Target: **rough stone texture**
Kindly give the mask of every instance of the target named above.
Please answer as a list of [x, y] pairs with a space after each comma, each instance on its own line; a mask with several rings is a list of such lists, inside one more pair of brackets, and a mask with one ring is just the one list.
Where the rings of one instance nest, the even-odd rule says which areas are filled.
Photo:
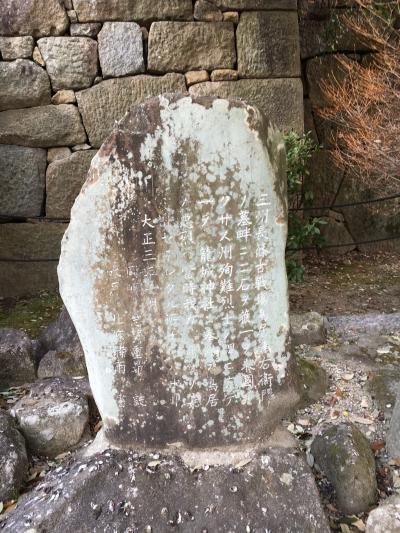
[[51, 223], [31, 224], [0, 224], [0, 247], [3, 257], [14, 259], [55, 259], [55, 261], [21, 263], [17, 262], [7, 263], [0, 263], [0, 296], [4, 297], [31, 294], [36, 294], [45, 288], [49, 290], [58, 288], [58, 282], [56, 272], [57, 261], [60, 251], [61, 238], [66, 228], [66, 224]]
[[83, 354], [81, 357], [77, 357], [73, 354], [66, 352], [49, 351], [44, 355], [39, 364], [37, 373], [39, 379], [49, 378], [61, 376], [81, 377], [87, 375], [87, 371]]
[[52, 96], [52, 103], [57, 105], [62, 104], [75, 103], [76, 99], [75, 94], [73, 90], [61, 90], [56, 93], [56, 94]]
[[303, 131], [304, 118], [303, 113], [303, 94], [302, 83], [300, 79], [273, 79], [269, 80], [239, 80], [235, 82], [212, 82], [197, 84], [191, 87], [189, 92], [194, 95], [217, 96], [221, 98], [238, 98], [246, 102], [259, 108], [267, 118], [270, 123], [274, 124], [277, 128], [287, 131], [292, 129], [300, 133]]
[[186, 92], [185, 76], [176, 74], [168, 74], [162, 77], [154, 77], [142, 75], [120, 79], [107, 80], [89, 89], [77, 93], [77, 101], [90, 142], [93, 147], [99, 147], [104, 140], [111, 131], [117, 121], [121, 120], [130, 107], [142, 101], [148, 97], [168, 92]]
[[54, 92], [61, 89], [73, 89], [77, 90], [89, 87], [93, 82], [97, 74], [97, 44], [95, 40], [84, 37], [49, 37], [38, 40], [38, 47], [45, 62], [47, 71], [50, 77]]
[[101, 21], [110, 21], [117, 20], [147, 22], [154, 20], [191, 20], [193, 7], [191, 0], [150, 0], [136, 0], [133, 2], [130, 0], [93, 0], [89, 2], [86, 0], [74, 0], [74, 6], [80, 22]]
[[211, 74], [211, 81], [215, 82], [224, 81], [236, 81], [238, 78], [238, 72], [234, 70], [230, 69], [216, 69], [218, 70], [214, 70]]
[[359, 52], [368, 51], [369, 49], [356, 34], [352, 32], [342, 23], [340, 30], [336, 33], [332, 31], [333, 25], [339, 23], [331, 21], [340, 20], [340, 13], [334, 11], [333, 14], [329, 14], [321, 20], [314, 20], [307, 18], [300, 18], [299, 24], [300, 34], [300, 40], [301, 58], [306, 59], [334, 51], [341, 52]]
[[0, 112], [0, 144], [16, 144], [24, 146], [43, 147], [49, 147], [71, 145], [75, 145], [86, 141], [86, 135], [83, 127], [78, 109], [74, 105], [64, 104], [56, 106], [52, 105], [23, 109], [9, 110]]
[[194, 84], [209, 81], [209, 75], [207, 71], [205, 70], [201, 70], [199, 71], [190, 71], [185, 74], [185, 78], [187, 86], [189, 87]]
[[325, 343], [327, 334], [325, 317], [315, 312], [310, 312], [303, 314], [293, 314], [290, 316], [291, 332], [292, 342], [296, 345], [306, 344], [307, 345], [319, 345]]
[[314, 439], [311, 447], [311, 451], [316, 463], [332, 484], [336, 492], [338, 509], [349, 515], [365, 512], [376, 502], [377, 485], [375, 471], [375, 460], [368, 439], [352, 424], [341, 424], [337, 426], [333, 426]]
[[[78, 332], [85, 354], [92, 387], [110, 443], [125, 444], [165, 445], [176, 440], [197, 447], [258, 441], [273, 431], [280, 417], [297, 402], [289, 343], [288, 299], [284, 254], [287, 226], [285, 160], [282, 138], [268, 130], [260, 112], [239, 102], [177, 95], [162, 95], [132, 109], [97, 154], [86, 182], [72, 209], [70, 225], [64, 239], [59, 268], [60, 292]], [[267, 215], [262, 215], [263, 206], [269, 206]]]
[[36, 46], [33, 51], [33, 60], [39, 65], [43, 67], [45, 66], [45, 63], [41, 55], [39, 48]]
[[381, 502], [378, 508], [375, 509], [369, 514], [366, 525], [366, 533], [398, 533], [400, 530], [400, 495], [395, 495]]
[[40, 215], [44, 198], [46, 162], [47, 155], [45, 150], [38, 148], [29, 148], [12, 145], [0, 145], [0, 213], [27, 217]]
[[32, 56], [34, 45], [34, 41], [33, 37], [29, 36], [22, 37], [0, 37], [0, 50], [1, 56], [3, 60], [12, 60], [20, 58], [24, 59], [31, 58]]
[[224, 22], [193, 23], [175, 22], [156, 22], [151, 25], [148, 43], [148, 70], [155, 72], [184, 72], [199, 69], [211, 70], [222, 68], [233, 68], [236, 61], [234, 27], [232, 23]]
[[299, 40], [298, 17], [297, 12], [263, 12], [246, 12], [241, 15], [239, 24], [237, 28], [237, 46], [239, 75], [244, 78], [262, 78], [299, 77], [301, 73]]
[[5, 390], [12, 386], [18, 386], [36, 380], [31, 339], [22, 331], [9, 328], [0, 328], [0, 390]]
[[396, 459], [400, 459], [400, 395], [396, 401], [394, 409], [390, 420], [390, 424], [386, 439], [386, 448], [388, 453], [391, 458]]
[[24, 108], [43, 105], [50, 103], [51, 98], [50, 83], [47, 73], [39, 66], [33, 62], [25, 59], [17, 59], [16, 61], [10, 62], [0, 62], [0, 111], [9, 109]]
[[50, 217], [61, 217], [69, 218], [71, 209], [74, 202], [79, 193], [82, 186], [85, 181], [91, 162], [97, 151], [91, 150], [85, 150], [73, 153], [70, 157], [54, 162], [48, 166], [46, 174], [46, 215]]
[[331, 80], [335, 80], [339, 83], [344, 80], [346, 76], [345, 69], [341, 62], [349, 62], [353, 61], [343, 54], [331, 54], [329, 55], [312, 59], [307, 62], [306, 73], [309, 91], [309, 96], [312, 106], [317, 108], [327, 105], [328, 101], [324, 94], [323, 83], [327, 83]]
[[96, 37], [102, 27], [101, 23], [93, 22], [91, 23], [79, 23], [71, 24], [70, 30], [71, 36], [82, 37], [92, 37], [92, 38]]
[[301, 396], [299, 408], [303, 408], [316, 402], [322, 398], [327, 392], [329, 385], [328, 377], [326, 371], [317, 363], [306, 358], [299, 358], [296, 359], [297, 373], [299, 377]]
[[212, 0], [217, 6], [223, 9], [253, 10], [290, 10], [297, 11], [297, 0]]
[[221, 11], [212, 1], [206, 0], [197, 0], [194, 7], [194, 19], [200, 21], [206, 21], [211, 22], [209, 21], [219, 22], [223, 20], [223, 15]]
[[50, 351], [58, 353], [72, 355], [76, 359], [84, 360], [84, 354], [78, 335], [66, 308], [64, 306], [58, 318], [47, 327], [41, 334], [39, 338], [39, 342], [36, 354], [36, 359], [41, 359], [46, 353]]
[[7, 514], [2, 532], [26, 531], [28, 527], [38, 531], [50, 531], [54, 533], [76, 533], [84, 523], [86, 531], [151, 531], [159, 533], [175, 528], [183, 533], [243, 531], [285, 533], [295, 532], [329, 533], [330, 529], [323, 511], [311, 472], [303, 460], [293, 450], [270, 448], [263, 455], [257, 456], [245, 467], [220, 466], [192, 471], [176, 457], [160, 457], [158, 466], [153, 466], [154, 456], [139, 456], [131, 452], [109, 451], [64, 467], [46, 476], [46, 480], [20, 500], [16, 509]]
[[230, 11], [232, 12], [224, 12], [223, 15], [223, 21], [230, 22], [234, 23], [236, 26], [239, 22], [239, 13], [235, 11]]
[[31, 35], [34, 37], [40, 37], [50, 35], [62, 35], [66, 30], [69, 23], [65, 9], [58, 0], [2, 0], [1, 8], [0, 27], [0, 35], [6, 36], [19, 35]]
[[[344, 217], [341, 213], [329, 210], [327, 216], [321, 217], [325, 223], [321, 227], [321, 234], [324, 239], [324, 245], [329, 246], [333, 246], [333, 248], [326, 247], [322, 253], [335, 256], [343, 255], [356, 249], [353, 238], [346, 227]], [[334, 247], [340, 244], [340, 245], [349, 244], [349, 246]]]
[[89, 420], [88, 398], [74, 387], [74, 381], [66, 378], [57, 378], [36, 383], [30, 390], [29, 394], [20, 399], [13, 407], [11, 413], [16, 419], [19, 427], [26, 440], [28, 447], [32, 453], [52, 457], [69, 450], [78, 444], [82, 437]]
[[133, 22], [105, 22], [98, 36], [98, 44], [100, 64], [104, 78], [111, 77], [116, 77], [140, 73], [144, 71], [143, 43], [142, 33], [139, 25]]
[[55, 161], [60, 160], [61, 160], [70, 156], [71, 154], [71, 149], [68, 147], [57, 147], [53, 148], [49, 148], [47, 152], [47, 161], [49, 164]]
[[13, 499], [17, 499], [19, 491], [27, 477], [28, 469], [28, 461], [24, 438], [22, 436], [15, 427], [15, 422], [9, 414], [0, 409], [0, 502], [6, 502]]

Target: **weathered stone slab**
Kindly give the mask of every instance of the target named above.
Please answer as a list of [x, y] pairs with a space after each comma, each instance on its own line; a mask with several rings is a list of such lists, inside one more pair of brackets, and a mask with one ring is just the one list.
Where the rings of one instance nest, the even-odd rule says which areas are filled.
[[234, 25], [228, 22], [156, 22], [151, 25], [148, 44], [148, 70], [155, 72], [184, 72], [199, 69], [209, 70], [226, 68], [230, 69], [234, 67], [236, 60]]
[[36, 294], [44, 289], [56, 289], [58, 285], [56, 270], [58, 257], [60, 252], [61, 239], [66, 228], [66, 224], [53, 223], [28, 224], [0, 224], [0, 248], [3, 257], [13, 259], [32, 259], [32, 262], [0, 262], [0, 296], [4, 297]]
[[98, 36], [99, 56], [103, 78], [121, 76], [140, 73], [144, 71], [143, 42], [141, 29], [139, 25], [133, 22], [106, 22], [103, 26]]
[[6, 36], [19, 35], [31, 35], [34, 37], [40, 37], [50, 35], [62, 35], [66, 30], [69, 23], [66, 11], [59, 0], [2, 0], [1, 8], [0, 27], [0, 35]]
[[297, 12], [261, 12], [246, 12], [241, 15], [237, 31], [238, 72], [242, 78], [296, 77], [301, 75], [298, 18]]
[[212, 0], [217, 6], [223, 9], [253, 10], [290, 10], [297, 11], [297, 0]]
[[40, 215], [44, 197], [47, 156], [46, 150], [38, 148], [29, 148], [12, 145], [0, 145], [0, 213], [27, 217]]
[[190, 446], [210, 446], [257, 441], [272, 432], [278, 420], [299, 399], [294, 389], [290, 349], [287, 286], [284, 256], [287, 225], [285, 158], [281, 137], [268, 130], [260, 112], [240, 102], [166, 94], [133, 108], [99, 151], [84, 186], [73, 207], [69, 228], [64, 239], [59, 269], [60, 292], [82, 342], [93, 392], [104, 422], [106, 436], [112, 443], [158, 445], [179, 441]]
[[238, 98], [248, 103], [257, 107], [262, 111], [269, 121], [283, 131], [287, 131], [292, 129], [300, 133], [303, 131], [304, 120], [303, 103], [303, 89], [301, 79], [246, 80], [242, 79], [235, 82], [212, 82], [196, 84], [189, 89], [190, 94], [196, 95], [215, 96], [222, 98]]
[[45, 70], [33, 62], [25, 59], [17, 59], [16, 61], [10, 62], [0, 62], [0, 111], [11, 109], [24, 108], [44, 105], [50, 103], [51, 99], [50, 80]]
[[82, 143], [86, 141], [86, 135], [83, 127], [78, 109], [73, 105], [65, 104], [61, 104], [56, 106], [51, 105], [24, 109], [8, 110], [0, 113], [0, 144], [16, 144], [24, 146], [41, 147], [49, 147], [70, 145], [71, 146]]
[[38, 40], [38, 46], [41, 54], [45, 62], [51, 81], [54, 92], [63, 89], [73, 89], [77, 90], [89, 87], [93, 82], [97, 74], [97, 42], [92, 39], [84, 37], [49, 37]]
[[122, 118], [132, 105], [139, 103], [148, 97], [167, 92], [186, 92], [185, 79], [183, 75], [175, 74], [168, 74], [162, 77], [138, 76], [104, 81], [89, 89], [76, 93], [78, 105], [92, 147], [99, 147], [111, 131], [117, 121]]
[[25, 36], [23, 37], [0, 37], [0, 48], [1, 56], [3, 60], [12, 60], [20, 58], [31, 58], [32, 56], [34, 45], [34, 41], [33, 37], [29, 36]]
[[48, 166], [46, 174], [46, 215], [50, 217], [62, 217], [69, 218], [71, 208], [85, 180], [92, 160], [97, 151], [92, 150], [75, 152], [69, 157], [53, 162]]
[[84, 523], [87, 531], [133, 531], [161, 533], [175, 529], [183, 533], [221, 533], [250, 531], [256, 533], [329, 533], [330, 529], [320, 502], [313, 475], [296, 450], [271, 448], [242, 468], [223, 465], [203, 470], [202, 466], [194, 472], [179, 459], [174, 457], [159, 457], [160, 464], [154, 467], [154, 456], [144, 456], [122, 451], [111, 451], [58, 468], [18, 502], [16, 509], [7, 514], [2, 524], [4, 532], [26, 531], [28, 527], [38, 531], [50, 531], [54, 533], [76, 533]]
[[223, 16], [222, 11], [218, 9], [218, 8], [212, 1], [206, 0], [197, 0], [194, 6], [194, 19], [200, 21], [223, 21]]
[[86, 0], [74, 0], [74, 8], [78, 16], [79, 22], [102, 21], [111, 21], [116, 20], [129, 21], [148, 22], [154, 20], [191, 20], [192, 16], [193, 6], [191, 0], [135, 0], [135, 3], [130, 0], [92, 0], [89, 2]]

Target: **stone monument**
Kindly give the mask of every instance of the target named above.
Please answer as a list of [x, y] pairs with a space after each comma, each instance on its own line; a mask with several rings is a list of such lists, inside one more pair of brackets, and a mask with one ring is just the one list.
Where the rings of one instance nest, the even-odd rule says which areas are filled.
[[10, 513], [3, 531], [43, 530], [64, 533], [80, 531], [163, 532], [172, 529], [188, 533], [268, 532], [329, 533], [312, 473], [293, 440], [267, 438], [297, 399], [289, 339], [288, 302], [284, 255], [287, 226], [284, 151], [280, 136], [270, 128], [256, 109], [240, 102], [204, 97], [167, 94], [144, 102], [126, 115], [95, 157], [86, 182], [72, 210], [71, 222], [63, 240], [59, 267], [60, 291], [83, 344], [92, 389], [105, 426], [86, 456], [58, 468]]
[[281, 136], [273, 131], [258, 110], [241, 102], [214, 98], [167, 94], [149, 100], [131, 109], [102, 146], [93, 161], [86, 182], [71, 212], [71, 222], [63, 240], [59, 271], [61, 295], [77, 329], [85, 354], [91, 386], [104, 423], [105, 438], [114, 446], [165, 446], [178, 443], [189, 449], [262, 442], [297, 401], [290, 350], [287, 283], [284, 258], [287, 228], [285, 153]]

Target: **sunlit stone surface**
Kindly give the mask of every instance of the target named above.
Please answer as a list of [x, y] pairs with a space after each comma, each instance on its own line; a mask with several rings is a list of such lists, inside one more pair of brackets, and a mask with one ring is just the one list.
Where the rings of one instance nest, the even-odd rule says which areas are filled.
[[61, 294], [79, 334], [85, 352], [91, 385], [104, 422], [105, 435], [114, 445], [165, 445], [178, 442], [193, 448], [255, 442], [272, 432], [279, 419], [296, 401], [289, 343], [288, 299], [284, 255], [287, 227], [287, 214], [283, 146], [280, 136], [272, 131], [256, 109], [237, 101], [180, 95], [163, 95], [132, 108], [93, 159], [89, 176], [73, 208], [71, 222], [63, 241], [59, 273]]

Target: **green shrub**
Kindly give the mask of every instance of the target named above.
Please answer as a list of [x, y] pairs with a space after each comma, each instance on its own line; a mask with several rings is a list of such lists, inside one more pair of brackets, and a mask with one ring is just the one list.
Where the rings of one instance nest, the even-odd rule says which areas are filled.
[[[310, 133], [300, 135], [294, 132], [290, 132], [285, 137], [287, 164], [287, 175], [289, 208], [296, 209], [311, 205], [313, 197], [308, 178], [309, 174], [308, 165], [313, 153], [320, 148], [312, 139]], [[286, 267], [289, 280], [298, 282], [303, 280], [305, 270], [300, 258], [298, 251], [304, 247], [321, 245], [323, 241], [320, 230], [320, 225], [326, 223], [323, 219], [315, 217], [308, 217], [304, 211], [289, 211]]]

